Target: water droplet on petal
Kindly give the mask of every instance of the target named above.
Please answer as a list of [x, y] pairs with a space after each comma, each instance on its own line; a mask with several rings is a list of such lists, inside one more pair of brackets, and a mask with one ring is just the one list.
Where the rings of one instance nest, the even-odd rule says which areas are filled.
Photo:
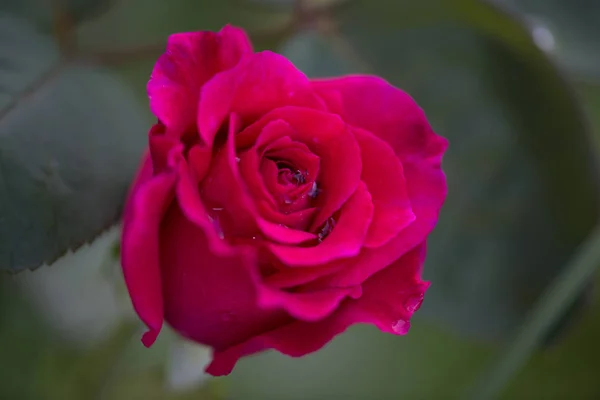
[[410, 323], [408, 321], [400, 319], [393, 323], [392, 328], [393, 332], [397, 334], [402, 335], [407, 333], [410, 327]]
[[309, 192], [308, 191], [308, 196], [312, 198], [313, 199], [315, 199], [321, 191], [318, 187], [316, 182], [313, 182], [312, 186]]
[[318, 241], [321, 242], [332, 232], [336, 224], [335, 218], [331, 217], [325, 223], [318, 234]]
[[295, 180], [297, 185], [303, 184], [307, 181], [306, 180], [307, 173], [297, 170], [293, 175], [293, 179]]
[[241, 159], [239, 158], [241, 157], [235, 157], [236, 162], [239, 163]]
[[424, 298], [423, 294], [419, 294], [421, 295], [415, 295], [410, 297], [405, 301], [404, 306], [407, 312], [411, 314], [417, 311], [420, 307], [422, 303]]
[[215, 230], [215, 231], [220, 239], [224, 239], [225, 236], [221, 226], [217, 218], [213, 218], [212, 216], [208, 215], [208, 218]]
[[252, 240], [256, 240], [256, 236], [252, 236]]
[[218, 212], [223, 210], [225, 208], [219, 207], [213, 207], [212, 209], [213, 211], [217, 211]]
[[292, 204], [292, 199], [287, 195], [283, 195], [283, 199], [284, 203], [290, 205], [288, 204]]

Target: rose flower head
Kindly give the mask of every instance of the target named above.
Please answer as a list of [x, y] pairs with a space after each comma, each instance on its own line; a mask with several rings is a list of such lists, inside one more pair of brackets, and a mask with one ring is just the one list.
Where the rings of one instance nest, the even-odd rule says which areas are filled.
[[165, 53], [158, 59], [147, 87], [151, 109], [158, 121], [149, 131], [148, 148], [125, 205], [122, 239], [122, 263], [125, 280], [136, 312], [149, 329], [141, 339], [147, 347], [153, 344], [164, 322], [187, 339], [210, 346], [214, 356], [206, 372], [215, 375], [228, 375], [241, 357], [271, 348], [295, 358], [318, 350], [353, 323], [373, 324], [383, 331], [400, 336], [408, 331], [410, 318], [419, 307], [429, 283], [421, 279], [427, 237], [436, 224], [447, 190], [441, 162], [448, 141], [434, 133], [421, 109], [409, 95], [378, 77], [357, 75], [328, 79], [309, 79], [284, 57], [270, 51], [254, 52], [244, 30], [227, 25], [219, 32], [178, 33], [170, 36]]

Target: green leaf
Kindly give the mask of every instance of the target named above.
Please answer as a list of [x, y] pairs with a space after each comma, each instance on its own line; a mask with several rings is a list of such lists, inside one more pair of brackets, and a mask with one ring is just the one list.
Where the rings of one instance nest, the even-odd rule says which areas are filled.
[[97, 15], [108, 10], [113, 0], [12, 0], [0, 0], [0, 9], [4, 12], [9, 12], [34, 22], [45, 29], [51, 27], [57, 12], [63, 13], [71, 22], [78, 23]]
[[[18, 285], [43, 317], [50, 328], [72, 347], [84, 349], [92, 348], [108, 338], [125, 319], [137, 319], [129, 298], [123, 298], [118, 292], [122, 285], [121, 267], [112, 256], [111, 251], [115, 242], [119, 242], [121, 230], [117, 225], [100, 235], [88, 245], [81, 246], [77, 251], [67, 253], [48, 268], [40, 268], [34, 272], [22, 273], [14, 277], [13, 282]], [[113, 276], [108, 275], [109, 269]]]
[[[426, 112], [435, 130], [449, 139], [450, 145], [444, 164], [449, 186], [449, 194], [438, 224], [429, 241], [425, 277], [433, 282], [419, 315], [447, 325], [455, 331], [487, 338], [504, 338], [520, 324], [528, 310], [590, 232], [597, 220], [598, 191], [587, 122], [569, 87], [545, 54], [534, 44], [527, 29], [496, 8], [475, 0], [439, 1], [356, 0], [345, 5], [336, 21], [340, 29], [313, 43], [311, 52], [300, 46], [288, 45], [286, 54], [301, 65], [308, 66], [312, 77], [332, 75], [331, 68], [310, 69], [325, 60], [304, 60], [311, 55], [319, 59], [324, 53], [338, 54], [354, 72], [367, 72], [381, 75], [413, 95]], [[330, 52], [318, 50], [325, 41], [334, 44]]]
[[5, 15], [0, 15], [0, 47], [2, 51], [0, 76], [0, 269], [7, 269], [13, 272], [51, 262], [66, 252], [92, 239], [117, 220], [125, 194], [138, 164], [148, 124], [133, 95], [113, 76], [104, 71], [82, 65], [64, 63], [59, 60], [56, 48], [52, 41], [29, 28], [24, 21]]

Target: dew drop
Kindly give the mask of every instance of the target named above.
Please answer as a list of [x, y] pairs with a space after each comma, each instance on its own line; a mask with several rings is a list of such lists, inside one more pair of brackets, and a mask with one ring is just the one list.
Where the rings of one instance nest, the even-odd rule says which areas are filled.
[[316, 182], [313, 182], [312, 186], [309, 192], [308, 191], [308, 196], [312, 198], [313, 199], [315, 199], [321, 191], [318, 187]]
[[223, 210], [225, 208], [219, 207], [213, 207], [212, 210], [215, 211], [219, 212]]
[[392, 330], [397, 334], [402, 335], [407, 333], [410, 327], [410, 323], [408, 321], [400, 319], [401, 320], [398, 320], [392, 324]]
[[241, 157], [235, 157], [236, 162], [239, 163], [241, 159], [239, 158]]
[[304, 184], [306, 181], [306, 177], [308, 174], [307, 172], [303, 172], [299, 170], [297, 170], [293, 175], [293, 179], [295, 180], [297, 184]]
[[215, 231], [220, 239], [224, 239], [225, 237], [223, 230], [217, 218], [213, 218], [212, 216], [208, 215], [208, 219], [214, 227]]
[[411, 314], [417, 311], [420, 307], [422, 303], [424, 298], [423, 294], [418, 295], [412, 296], [407, 299], [404, 304], [404, 309]]
[[292, 199], [287, 195], [283, 195], [283, 199], [284, 203], [290, 205], [288, 204], [292, 204]]
[[318, 241], [321, 242], [332, 232], [334, 228], [336, 223], [335, 219], [331, 216], [325, 223], [320, 231], [317, 236], [318, 237]]

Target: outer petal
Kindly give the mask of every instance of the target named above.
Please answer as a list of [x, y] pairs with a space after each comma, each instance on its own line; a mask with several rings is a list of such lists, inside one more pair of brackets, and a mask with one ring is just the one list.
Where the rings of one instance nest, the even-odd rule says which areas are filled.
[[447, 140], [435, 134], [432, 130], [423, 111], [409, 95], [380, 78], [372, 76], [348, 76], [336, 79], [316, 80], [312, 81], [313, 87], [327, 103], [331, 111], [339, 114], [347, 123], [369, 131], [384, 140], [392, 147], [403, 163], [410, 162], [427, 162], [434, 166], [439, 166], [443, 155], [447, 147]]
[[159, 261], [159, 250], [158, 235], [159, 227], [165, 211], [173, 198], [176, 175], [171, 172], [152, 177], [152, 164], [150, 158], [146, 156], [142, 167], [136, 179], [125, 208], [123, 227], [121, 259], [125, 281], [135, 310], [143, 322], [148, 326], [149, 330], [143, 337], [142, 342], [148, 347], [153, 344], [161, 329], [163, 318], [163, 302]]
[[290, 268], [286, 266], [273, 274], [265, 278], [265, 283], [276, 288], [293, 288], [302, 285], [304, 285], [329, 275], [331, 275], [343, 269], [347, 263], [341, 262], [333, 262], [325, 265], [320, 265], [314, 268]]
[[337, 79], [314, 81], [313, 85], [327, 102], [332, 112], [340, 114], [348, 123], [367, 130], [384, 140], [392, 147], [402, 162], [408, 194], [415, 217], [415, 221], [402, 230], [397, 236], [377, 249], [364, 249], [359, 256], [349, 262], [349, 266], [331, 277], [329, 284], [336, 286], [352, 286], [360, 283], [398, 258], [425, 240], [437, 223], [438, 215], [447, 193], [446, 179], [441, 167], [442, 156], [447, 147], [447, 140], [435, 134], [432, 130], [423, 112], [410, 96], [379, 78], [367, 76], [352, 76]]
[[[178, 227], [185, 226], [184, 230], [177, 233], [185, 235], [190, 242], [195, 238], [202, 241], [193, 244], [191, 259], [181, 266], [182, 281], [178, 283], [176, 274], [173, 293], [177, 293], [176, 297], [199, 290], [203, 292], [208, 291], [200, 286], [181, 287], [194, 282], [193, 276], [203, 275], [200, 285], [205, 284], [206, 276], [215, 277], [215, 281], [211, 283], [211, 287], [235, 291], [215, 295], [230, 297], [240, 296], [249, 302], [254, 301], [255, 312], [267, 315], [271, 314], [280, 316], [276, 320], [284, 318], [280, 311], [285, 311], [296, 318], [304, 320], [315, 320], [323, 318], [330, 314], [346, 296], [357, 298], [361, 293], [361, 287], [328, 289], [316, 291], [287, 293], [263, 284], [258, 274], [254, 252], [251, 248], [229, 246], [227, 242], [219, 238], [218, 233], [210, 221], [194, 185], [193, 176], [185, 161], [180, 158], [178, 165], [177, 197], [180, 211], [174, 211], [165, 218], [166, 224], [178, 223]], [[213, 340], [219, 333], [203, 332], [193, 334], [193, 340], [203, 340], [208, 344], [218, 347], [220, 343]], [[190, 305], [185, 299], [181, 299], [174, 312], [181, 322], [175, 327], [181, 330], [182, 324], [186, 324], [186, 316], [179, 317], [180, 313], [186, 313], [181, 309]], [[240, 310], [228, 308], [222, 312], [226, 323], [230, 323], [239, 312], [246, 313], [246, 308]], [[164, 265], [165, 282], [170, 281], [173, 270], [174, 260], [171, 255]], [[231, 277], [227, 276], [225, 281], [218, 281], [219, 274], [228, 265], [237, 263], [243, 258], [246, 265], [231, 265]], [[194, 271], [194, 269], [214, 268], [220, 271]], [[185, 336], [190, 334], [189, 327], [182, 331]], [[232, 283], [229, 280], [235, 277], [241, 281]], [[246, 294], [239, 292], [240, 287], [245, 288]], [[181, 250], [175, 249], [171, 251], [190, 252], [185, 249]], [[171, 221], [172, 215], [177, 215], [176, 220]], [[201, 263], [195, 267], [190, 265], [194, 263]], [[188, 221], [182, 222], [180, 215]], [[224, 330], [232, 327], [222, 326]], [[213, 298], [209, 303], [216, 303]], [[170, 303], [172, 299], [165, 299]], [[207, 261], [212, 259], [215, 263]], [[256, 329], [261, 329], [259, 324]]]
[[150, 129], [148, 136], [149, 151], [152, 162], [153, 171], [155, 175], [157, 175], [167, 170], [169, 162], [169, 154], [171, 150], [180, 144], [179, 140], [177, 138], [171, 137], [165, 135], [166, 128], [162, 123], [158, 122]]
[[298, 357], [318, 350], [326, 344], [334, 337], [344, 331], [351, 325], [358, 323], [374, 324], [384, 331], [400, 335], [407, 333], [409, 326], [409, 319], [418, 308], [428, 284], [420, 280], [420, 272], [424, 257], [424, 246], [419, 246], [392, 265], [372, 277], [364, 284], [362, 296], [358, 299], [346, 299], [337, 311], [327, 318], [317, 322], [296, 321], [257, 336], [244, 342], [221, 351], [214, 351], [212, 363], [207, 367], [207, 372], [214, 375], [227, 375], [241, 357], [269, 349], [274, 349], [289, 356]]
[[287, 322], [289, 318], [282, 312], [260, 308], [258, 300], [259, 282], [255, 249], [245, 246], [228, 246], [227, 251], [214, 252], [206, 232], [202, 228], [186, 218], [177, 204], [173, 205], [165, 217], [160, 234], [160, 251], [165, 307], [165, 319], [174, 329], [187, 338], [220, 350], [244, 341], [249, 338]]
[[268, 51], [245, 56], [237, 66], [216, 76], [202, 88], [202, 95], [198, 112], [198, 128], [206, 142], [210, 144], [227, 116], [231, 112], [238, 114], [245, 125], [269, 111], [281, 106], [292, 105], [303, 106], [321, 110], [325, 108], [322, 101], [314, 92], [306, 76], [296, 69], [293, 64], [282, 56]]
[[361, 285], [347, 288], [329, 288], [317, 291], [293, 292], [292, 293], [278, 290], [271, 290], [267, 287], [264, 287], [259, 300], [261, 305], [268, 308], [281, 308], [285, 310], [293, 317], [303, 321], [318, 321], [332, 314], [343, 300], [347, 297], [358, 299], [362, 294], [362, 290]]
[[252, 53], [252, 46], [243, 30], [226, 25], [219, 33], [207, 31], [174, 34], [169, 37], [165, 54], [160, 57], [153, 71], [147, 87], [152, 112], [166, 125], [168, 134], [172, 134], [178, 136], [189, 130], [195, 130], [196, 118], [201, 87], [211, 78], [219, 72], [233, 67], [245, 53]]
[[366, 184], [373, 199], [374, 209], [374, 215], [365, 242], [366, 247], [378, 247], [392, 239], [403, 229], [415, 220], [408, 193], [402, 164], [392, 149], [387, 143], [370, 133], [359, 128], [354, 128], [353, 133], [361, 149], [361, 155], [363, 168], [361, 178]]

